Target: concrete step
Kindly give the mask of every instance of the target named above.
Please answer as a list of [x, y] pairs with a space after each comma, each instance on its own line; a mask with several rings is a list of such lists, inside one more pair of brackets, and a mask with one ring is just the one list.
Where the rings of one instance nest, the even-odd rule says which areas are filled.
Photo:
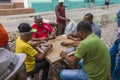
[[0, 3], [0, 9], [6, 9], [19, 8], [24, 8], [24, 3]]
[[14, 8], [14, 3], [0, 3], [0, 9], [10, 9]]
[[14, 8], [24, 8], [24, 3], [14, 3]]
[[32, 8], [15, 8], [11, 9], [0, 9], [0, 16], [11, 15], [24, 14], [34, 13], [34, 9]]

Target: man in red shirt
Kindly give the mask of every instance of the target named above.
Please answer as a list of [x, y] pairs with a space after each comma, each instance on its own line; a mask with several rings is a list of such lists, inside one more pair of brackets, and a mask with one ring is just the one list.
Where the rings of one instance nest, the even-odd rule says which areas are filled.
[[51, 24], [43, 22], [43, 20], [41, 16], [40, 15], [36, 15], [35, 17], [34, 15], [34, 20], [35, 22], [32, 26], [32, 28], [34, 28], [38, 31], [32, 34], [32, 40], [41, 40], [41, 39], [45, 40], [49, 40], [50, 39], [49, 35], [51, 35], [52, 36], [53, 39], [55, 37], [53, 36], [52, 35], [54, 34], [54, 29], [49, 25]]
[[65, 0], [58, 0], [59, 4], [55, 7], [56, 19], [57, 23], [61, 26], [58, 26], [58, 35], [64, 34], [64, 31], [66, 26], [66, 22], [69, 22], [70, 20], [71, 19], [67, 19], [65, 13], [65, 6], [63, 5], [64, 1]]
[[8, 41], [9, 39], [8, 34], [4, 28], [3, 27], [1, 23], [0, 24], [0, 47], [2, 47], [6, 49], [10, 50], [9, 46], [8, 45]]

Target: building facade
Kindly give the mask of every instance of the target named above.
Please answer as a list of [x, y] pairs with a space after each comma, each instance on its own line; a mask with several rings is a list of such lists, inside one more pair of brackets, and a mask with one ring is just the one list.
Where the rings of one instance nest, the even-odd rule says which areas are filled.
[[[34, 12], [43, 12], [50, 11], [54, 11], [56, 4], [57, 6], [58, 0], [0, 0], [0, 2], [4, 2], [19, 3], [23, 3], [24, 4], [24, 8], [33, 8], [34, 10]], [[104, 5], [104, 1], [106, 0], [65, 0], [64, 5], [65, 5], [67, 10], [79, 8], [84, 8], [91, 7], [91, 1], [94, 1], [94, 6], [103, 6]], [[110, 4], [120, 4], [120, 0], [110, 0]]]
[[[34, 8], [34, 12], [43, 12], [50, 11], [54, 11], [54, 9], [58, 2], [58, 0], [25, 0], [27, 1], [27, 5], [26, 3], [27, 7], [33, 7]], [[66, 7], [66, 9], [70, 10], [71, 9], [82, 8], [91, 7], [91, 1], [94, 1], [94, 6], [103, 6], [104, 5], [104, 1], [106, 0], [65, 0], [64, 4]], [[110, 0], [110, 4], [120, 4], [120, 0]]]

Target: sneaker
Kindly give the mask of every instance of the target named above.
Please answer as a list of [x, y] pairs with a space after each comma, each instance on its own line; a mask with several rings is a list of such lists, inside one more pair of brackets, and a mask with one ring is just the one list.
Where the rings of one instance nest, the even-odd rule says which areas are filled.
[[27, 77], [27, 80], [33, 80], [35, 79], [31, 77]]

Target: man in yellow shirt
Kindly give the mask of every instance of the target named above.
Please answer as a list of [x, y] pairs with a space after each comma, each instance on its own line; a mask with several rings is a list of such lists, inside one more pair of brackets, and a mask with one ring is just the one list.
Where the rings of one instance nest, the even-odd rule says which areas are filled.
[[48, 45], [46, 50], [43, 52], [41, 54], [39, 50], [39, 52], [34, 49], [30, 44], [31, 43], [27, 43], [31, 40], [32, 36], [32, 32], [36, 32], [37, 31], [36, 29], [32, 29], [30, 25], [26, 23], [21, 23], [18, 27], [18, 29], [20, 33], [20, 37], [17, 38], [16, 43], [16, 52], [17, 54], [21, 53], [25, 53], [27, 56], [25, 60], [25, 63], [27, 72], [27, 76], [30, 78], [34, 78], [34, 74], [37, 73], [39, 73], [40, 70], [43, 69], [43, 73], [42, 78], [41, 80], [47, 80], [48, 73], [49, 69], [49, 62], [47, 62], [44, 58], [49, 50], [53, 47], [52, 46], [51, 44]]

